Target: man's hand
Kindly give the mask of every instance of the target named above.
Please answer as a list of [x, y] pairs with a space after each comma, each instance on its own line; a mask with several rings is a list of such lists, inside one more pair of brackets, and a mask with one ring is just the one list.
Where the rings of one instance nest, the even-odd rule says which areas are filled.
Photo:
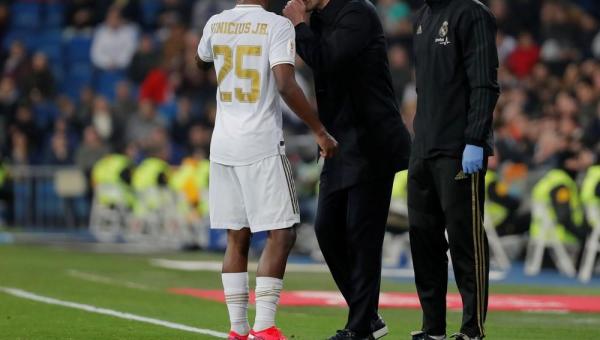
[[323, 128], [320, 132], [316, 134], [316, 139], [318, 144], [320, 148], [320, 153], [321, 157], [325, 158], [325, 159], [333, 157], [337, 153], [338, 147], [338, 142]]
[[302, 22], [305, 22], [306, 18], [306, 11], [307, 11], [305, 3], [301, 0], [289, 0], [283, 10], [283, 15], [289, 19], [295, 27]]
[[478, 146], [467, 144], [465, 148], [463, 153], [462, 164], [463, 172], [466, 174], [472, 174], [477, 172], [483, 169], [483, 158], [484, 152], [483, 148]]

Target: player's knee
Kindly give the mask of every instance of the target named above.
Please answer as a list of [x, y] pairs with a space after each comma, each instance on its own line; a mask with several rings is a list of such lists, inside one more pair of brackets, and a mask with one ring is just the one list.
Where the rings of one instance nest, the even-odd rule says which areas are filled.
[[295, 243], [297, 235], [296, 230], [294, 227], [291, 228], [276, 230], [270, 232], [270, 238], [274, 243], [276, 245], [282, 248], [282, 250], [289, 252], [293, 247]]
[[249, 247], [251, 238], [251, 233], [248, 228], [244, 228], [240, 230], [228, 230], [228, 246], [233, 247], [237, 249], [244, 249]]

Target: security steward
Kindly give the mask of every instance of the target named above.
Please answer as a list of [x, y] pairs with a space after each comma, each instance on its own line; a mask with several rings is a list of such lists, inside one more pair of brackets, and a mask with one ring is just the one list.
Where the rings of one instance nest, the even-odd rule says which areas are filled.
[[[395, 173], [407, 167], [410, 150], [410, 136], [402, 121], [395, 98], [387, 56], [385, 35], [375, 7], [367, 0], [290, 0], [283, 12], [295, 27], [297, 53], [313, 71], [319, 115], [326, 128], [340, 142], [337, 156], [326, 160], [320, 179], [319, 196], [315, 228], [320, 247], [334, 279], [349, 307], [349, 315], [345, 327], [330, 338], [334, 340], [377, 339], [387, 334], [387, 328], [378, 315], [382, 254], [382, 248], [393, 182]], [[306, 11], [311, 11], [310, 22], [306, 21]]]
[[[584, 244], [589, 231], [585, 222], [584, 212], [575, 179], [576, 173], [561, 167], [549, 171], [537, 182], [532, 191], [532, 202], [544, 204], [550, 207], [548, 212], [555, 226], [555, 231], [560, 242], [567, 246], [571, 245], [578, 246]], [[540, 237], [541, 223], [538, 218], [533, 218], [530, 230], [530, 238]]]
[[581, 187], [581, 200], [584, 207], [594, 206], [600, 209], [600, 164], [597, 164], [588, 168]]
[[[476, 0], [425, 0], [426, 4], [417, 13], [414, 24], [414, 43], [418, 99], [414, 128], [415, 134], [409, 168], [408, 199], [411, 248], [415, 274], [415, 281], [423, 313], [422, 329], [412, 333], [412, 339], [444, 339], [446, 332], [446, 299], [448, 276], [448, 260], [446, 253], [449, 247], [457, 284], [463, 301], [463, 316], [461, 330], [453, 336], [459, 339], [479, 339], [485, 336], [484, 326], [488, 298], [489, 256], [487, 238], [483, 227], [484, 183], [488, 156], [493, 154], [492, 116], [500, 92], [497, 80], [498, 59], [495, 41], [496, 33], [495, 19], [488, 8]], [[446, 241], [445, 230], [449, 235]]]
[[492, 224], [499, 236], [518, 235], [525, 233], [529, 230], [530, 221], [531, 217], [530, 214], [519, 214], [518, 210], [522, 201], [509, 193], [509, 187], [499, 176], [495, 170], [488, 169], [485, 178], [485, 184], [487, 217], [491, 219]]
[[118, 206], [122, 208], [128, 209], [133, 207], [135, 200], [131, 188], [132, 175], [134, 166], [132, 161], [125, 155], [114, 153], [105, 156], [97, 162], [92, 169], [91, 179], [92, 185], [96, 191], [95, 193], [99, 203], [108, 207], [114, 207]]

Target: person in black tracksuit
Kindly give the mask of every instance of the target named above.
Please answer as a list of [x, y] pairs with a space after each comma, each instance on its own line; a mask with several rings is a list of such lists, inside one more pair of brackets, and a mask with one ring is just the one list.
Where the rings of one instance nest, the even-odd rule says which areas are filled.
[[[487, 240], [483, 227], [484, 180], [488, 157], [493, 153], [492, 116], [499, 94], [497, 79], [498, 57], [495, 43], [496, 29], [495, 20], [489, 9], [476, 0], [425, 0], [426, 4], [417, 13], [414, 26], [414, 42], [418, 99], [414, 128], [415, 134], [409, 167], [408, 190], [408, 202], [411, 246], [417, 289], [423, 311], [422, 331], [413, 332], [413, 339], [442, 339], [446, 332], [447, 252], [449, 247], [457, 284], [464, 303], [462, 328], [456, 336], [461, 339], [478, 339], [484, 337], [484, 323], [487, 311], [489, 260]], [[446, 241], [445, 230], [449, 235]]]
[[[346, 340], [380, 338], [388, 332], [378, 313], [383, 241], [395, 172], [407, 168], [410, 151], [410, 136], [401, 118], [395, 98], [387, 57], [386, 42], [381, 23], [374, 6], [367, 0], [290, 0], [283, 12], [295, 25], [297, 53], [314, 72], [319, 117], [327, 129], [339, 142], [338, 154], [326, 160], [322, 171], [315, 228], [320, 247], [334, 279], [349, 306], [348, 324], [329, 339]], [[310, 23], [304, 22], [305, 10], [312, 10]]]

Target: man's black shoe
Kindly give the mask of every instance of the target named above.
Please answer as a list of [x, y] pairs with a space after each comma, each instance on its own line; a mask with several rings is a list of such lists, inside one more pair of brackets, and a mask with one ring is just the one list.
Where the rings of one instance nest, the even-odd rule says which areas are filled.
[[350, 330], [345, 329], [343, 330], [338, 330], [336, 334], [336, 335], [333, 336], [328, 339], [330, 340], [370, 340], [370, 336], [368, 337], [361, 336], [357, 334], [357, 333]]
[[[434, 338], [422, 331], [413, 331], [415, 332], [411, 332], [412, 340], [436, 340]], [[445, 338], [446, 337], [442, 338], [445, 339]]]
[[372, 322], [371, 326], [372, 332], [371, 336], [368, 338], [371, 340], [376, 340], [381, 338], [387, 335], [389, 332], [388, 328], [381, 316], [378, 316], [378, 319]]

